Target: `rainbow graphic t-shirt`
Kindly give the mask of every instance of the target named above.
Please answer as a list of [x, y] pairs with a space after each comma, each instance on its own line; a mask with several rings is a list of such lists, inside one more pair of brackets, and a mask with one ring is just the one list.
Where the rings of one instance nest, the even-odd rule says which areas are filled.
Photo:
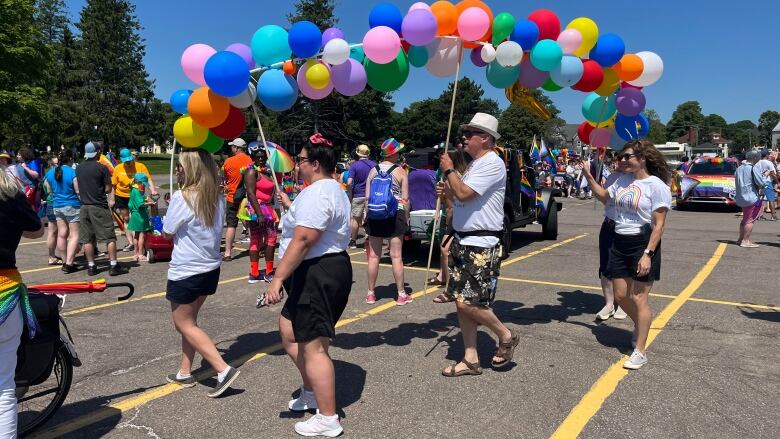
[[671, 192], [669, 186], [654, 175], [644, 179], [638, 180], [628, 173], [619, 178], [607, 188], [610, 198], [609, 202], [614, 208], [616, 227], [616, 233], [623, 235], [636, 235], [640, 234], [644, 225], [652, 223], [652, 213], [658, 209], [671, 207]]

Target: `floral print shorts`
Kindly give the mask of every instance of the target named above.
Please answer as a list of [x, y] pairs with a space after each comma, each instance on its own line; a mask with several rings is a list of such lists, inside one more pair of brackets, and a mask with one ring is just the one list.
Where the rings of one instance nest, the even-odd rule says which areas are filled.
[[456, 238], [451, 245], [448, 265], [450, 273], [446, 295], [460, 302], [480, 306], [489, 307], [494, 301], [497, 288], [497, 281], [500, 274], [501, 256], [501, 243], [492, 248], [486, 248], [462, 245]]

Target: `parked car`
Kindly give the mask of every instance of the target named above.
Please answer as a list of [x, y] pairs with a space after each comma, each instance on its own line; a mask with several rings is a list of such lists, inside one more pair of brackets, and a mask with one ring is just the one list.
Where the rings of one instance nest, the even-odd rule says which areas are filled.
[[687, 174], [683, 175], [679, 184], [677, 207], [683, 209], [694, 204], [713, 204], [735, 206], [735, 171], [740, 163], [734, 158], [698, 158], [690, 165]]

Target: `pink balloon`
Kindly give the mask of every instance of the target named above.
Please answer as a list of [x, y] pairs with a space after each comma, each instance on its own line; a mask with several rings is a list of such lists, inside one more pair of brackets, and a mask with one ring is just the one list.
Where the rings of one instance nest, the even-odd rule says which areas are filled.
[[598, 147], [601, 146], [607, 146], [609, 145], [612, 133], [612, 129], [608, 128], [597, 128], [592, 131], [590, 135], [590, 145]]
[[[302, 94], [309, 99], [318, 100], [325, 98], [331, 93], [334, 88], [332, 81], [330, 81], [323, 89], [313, 89], [306, 79], [306, 72], [308, 69], [309, 63], [304, 63], [299, 70], [297, 76], [297, 83]], [[326, 63], [322, 63], [326, 68], [330, 71], [329, 67]]]
[[413, 4], [409, 8], [408, 12], [415, 10], [421, 9], [426, 10], [430, 12], [431, 11], [431, 7], [427, 4], [424, 2], [417, 2]]
[[582, 42], [582, 35], [578, 30], [574, 29], [567, 29], [562, 32], [558, 35], [557, 41], [563, 50], [564, 54], [571, 54], [581, 46]]
[[459, 16], [457, 24], [458, 35], [465, 40], [470, 41], [476, 41], [483, 37], [486, 34], [490, 27], [490, 19], [487, 13], [480, 8], [474, 7], [470, 7], [463, 11]]
[[363, 49], [367, 57], [372, 61], [378, 64], [388, 64], [396, 59], [401, 48], [401, 43], [400, 38], [396, 32], [392, 28], [385, 26], [378, 26], [369, 30], [366, 34], [363, 40]]
[[210, 46], [203, 44], [193, 44], [184, 51], [181, 57], [181, 65], [184, 72], [187, 77], [194, 82], [202, 86], [207, 85], [204, 77], [204, 67], [209, 58], [216, 53], [216, 50]]

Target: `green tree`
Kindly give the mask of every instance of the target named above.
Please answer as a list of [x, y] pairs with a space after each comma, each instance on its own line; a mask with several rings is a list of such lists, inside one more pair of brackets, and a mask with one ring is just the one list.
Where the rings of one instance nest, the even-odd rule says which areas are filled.
[[758, 143], [760, 144], [769, 146], [771, 141], [771, 135], [772, 131], [777, 124], [780, 123], [780, 112], [769, 110], [764, 112], [759, 116], [758, 125], [759, 136]]
[[663, 144], [667, 141], [666, 130], [666, 126], [662, 123], [658, 114], [655, 110], [651, 109], [646, 109], [644, 113], [648, 120], [650, 124], [650, 130], [647, 139], [655, 144]]
[[702, 112], [701, 106], [698, 101], [688, 101], [678, 106], [667, 124], [667, 139], [673, 141], [687, 133], [690, 127], [700, 129], [704, 122], [704, 116]]
[[36, 26], [40, 32], [41, 41], [48, 46], [52, 46], [61, 43], [65, 31], [69, 25], [69, 19], [68, 19], [64, 0], [35, 0], [35, 6], [34, 21]]
[[699, 132], [699, 143], [710, 142], [712, 139], [712, 134], [716, 133], [725, 136], [725, 131], [728, 125], [727, 121], [721, 116], [717, 114], [709, 114], [703, 118], [703, 124]]
[[530, 147], [534, 137], [543, 138], [549, 147], [559, 146], [559, 130], [564, 125], [564, 121], [556, 116], [560, 113], [550, 98], [537, 90], [532, 91], [541, 103], [552, 113], [553, 117], [547, 120], [536, 115], [524, 107], [516, 104], [510, 105], [501, 115], [499, 119], [499, 131], [502, 135], [501, 143], [517, 147], [526, 148]]
[[335, 26], [338, 22], [338, 18], [334, 15], [336, 4], [335, 0], [299, 0], [294, 4], [295, 12], [287, 14], [287, 19], [291, 25], [302, 20], [310, 21], [317, 25], [322, 30]]
[[744, 151], [750, 149], [757, 140], [757, 132], [755, 123], [749, 120], [743, 120], [728, 125], [724, 132], [724, 136], [728, 139], [734, 141], [733, 150], [736, 151]]

